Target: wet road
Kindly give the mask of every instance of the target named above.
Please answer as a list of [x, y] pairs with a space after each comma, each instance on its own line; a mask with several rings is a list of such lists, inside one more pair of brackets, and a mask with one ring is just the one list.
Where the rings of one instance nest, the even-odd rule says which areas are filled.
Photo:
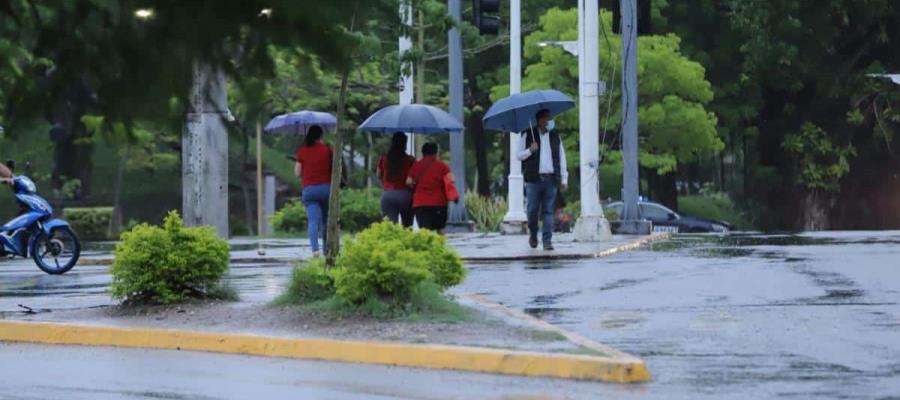
[[645, 359], [655, 379], [628, 397], [671, 399], [772, 398], [899, 399], [900, 391], [900, 232], [888, 233], [828, 233], [798, 237], [780, 236], [681, 237], [649, 249], [588, 261], [494, 265], [475, 265], [460, 290], [479, 293]]
[[508, 399], [591, 398], [595, 384], [546, 379], [533, 379], [453, 372], [232, 355], [154, 350], [0, 344], [0, 400], [64, 399], [71, 400], [144, 399], [196, 400], [295, 399], [355, 399], [370, 400], [393, 399]]
[[[694, 399], [786, 398], [900, 399], [900, 232], [878, 233], [859, 232], [788, 236], [685, 236], [642, 250], [592, 260], [515, 263], [472, 264], [468, 280], [454, 291], [478, 293], [646, 359], [655, 379], [652, 383], [637, 385], [590, 384], [591, 398]], [[0, 262], [0, 312], [16, 311], [19, 303], [38, 308], [80, 307], [110, 304], [105, 291], [110, 280], [105, 267], [79, 266], [63, 277], [42, 275], [29, 261]], [[234, 265], [229, 279], [247, 302], [267, 302], [276, 296], [287, 282], [289, 265]], [[285, 379], [293, 375], [290, 369], [281, 369]], [[577, 389], [569, 398], [584, 398]], [[445, 387], [435, 386], [434, 394]]]

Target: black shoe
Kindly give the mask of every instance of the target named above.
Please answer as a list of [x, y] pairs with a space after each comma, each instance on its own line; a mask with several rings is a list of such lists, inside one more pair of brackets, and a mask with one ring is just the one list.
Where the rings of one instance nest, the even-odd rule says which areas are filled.
[[532, 249], [537, 248], [538, 244], [538, 238], [533, 236], [529, 238], [529, 244]]
[[549, 251], [555, 250], [554, 249], [554, 247], [551, 242], [547, 241], [543, 243], [543, 246], [544, 250]]

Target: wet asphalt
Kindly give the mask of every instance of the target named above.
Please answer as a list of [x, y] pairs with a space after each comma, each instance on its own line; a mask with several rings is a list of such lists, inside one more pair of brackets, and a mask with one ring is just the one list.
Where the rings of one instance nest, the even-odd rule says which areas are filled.
[[[645, 359], [655, 379], [650, 383], [635, 385], [590, 384], [562, 382], [573, 390], [555, 390], [558, 380], [523, 394], [521, 382], [493, 376], [474, 388], [496, 388], [491, 393], [562, 398], [719, 399], [767, 398], [900, 399], [900, 232], [837, 232], [806, 235], [776, 235], [682, 236], [646, 248], [597, 259], [470, 264], [470, 275], [454, 292], [479, 294]], [[64, 276], [46, 276], [26, 260], [0, 262], [0, 314], [22, 312], [19, 304], [38, 310], [100, 306], [113, 303], [106, 294], [110, 278], [104, 266], [79, 266]], [[233, 264], [229, 280], [246, 302], [268, 302], [282, 291], [291, 270], [287, 264]], [[378, 398], [456, 398], [454, 380], [469, 374], [447, 373], [449, 384], [434, 384], [431, 397], [403, 384], [410, 369], [373, 369], [367, 373], [391, 380], [390, 392]], [[268, 376], [302, 380], [282, 360], [239, 358]], [[233, 361], [234, 356], [208, 355], [189, 358], [184, 368], [201, 370], [204, 366]], [[156, 358], [143, 354], [133, 355], [111, 350], [85, 354], [85, 360]], [[130, 379], [97, 382], [115, 398], [133, 398], [123, 395]], [[326, 398], [368, 398], [360, 392], [326, 392]], [[0, 359], [28, 352], [29, 348], [7, 347], [0, 350]], [[149, 367], [150, 375], [163, 380], [177, 377]], [[62, 398], [39, 390], [33, 398]], [[211, 378], [233, 379], [226, 374], [216, 372]], [[302, 372], [308, 363], [297, 361], [296, 367]], [[158, 353], [180, 359], [185, 354]], [[211, 395], [207, 398], [233, 398]]]

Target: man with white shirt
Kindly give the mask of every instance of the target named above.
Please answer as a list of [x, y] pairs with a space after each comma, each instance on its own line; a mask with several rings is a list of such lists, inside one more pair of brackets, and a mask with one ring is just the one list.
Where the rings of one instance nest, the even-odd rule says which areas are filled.
[[554, 209], [558, 188], [564, 192], [567, 190], [568, 177], [565, 150], [560, 137], [554, 129], [555, 125], [548, 110], [541, 110], [536, 115], [537, 127], [522, 133], [520, 150], [517, 154], [517, 158], [522, 161], [522, 169], [526, 185], [526, 199], [529, 234], [529, 244], [532, 248], [536, 248], [538, 244], [538, 225], [539, 213], [543, 220], [542, 237], [544, 250], [553, 250], [552, 235], [554, 228]]

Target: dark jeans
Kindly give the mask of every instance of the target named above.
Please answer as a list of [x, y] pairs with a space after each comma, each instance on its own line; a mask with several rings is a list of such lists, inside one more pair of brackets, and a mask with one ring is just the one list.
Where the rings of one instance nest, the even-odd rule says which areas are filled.
[[320, 249], [318, 240], [320, 232], [323, 239], [323, 247], [327, 237], [327, 232], [326, 225], [328, 218], [328, 209], [330, 190], [330, 184], [322, 184], [303, 187], [302, 200], [307, 211], [309, 240], [310, 240], [312, 251], [316, 252]]
[[381, 208], [383, 216], [396, 223], [398, 222], [398, 218], [402, 218], [402, 225], [405, 227], [411, 227], [413, 223], [412, 196], [412, 192], [408, 190], [387, 190], [383, 192], [381, 200]]
[[441, 231], [446, 228], [448, 216], [447, 211], [447, 206], [423, 206], [423, 207], [414, 207], [414, 213], [420, 228], [435, 231]]
[[539, 216], [543, 219], [542, 239], [544, 243], [549, 243], [552, 238], [554, 223], [554, 209], [557, 192], [558, 181], [554, 176], [541, 175], [539, 182], [526, 182], [526, 198], [528, 226], [531, 237], [537, 237]]

